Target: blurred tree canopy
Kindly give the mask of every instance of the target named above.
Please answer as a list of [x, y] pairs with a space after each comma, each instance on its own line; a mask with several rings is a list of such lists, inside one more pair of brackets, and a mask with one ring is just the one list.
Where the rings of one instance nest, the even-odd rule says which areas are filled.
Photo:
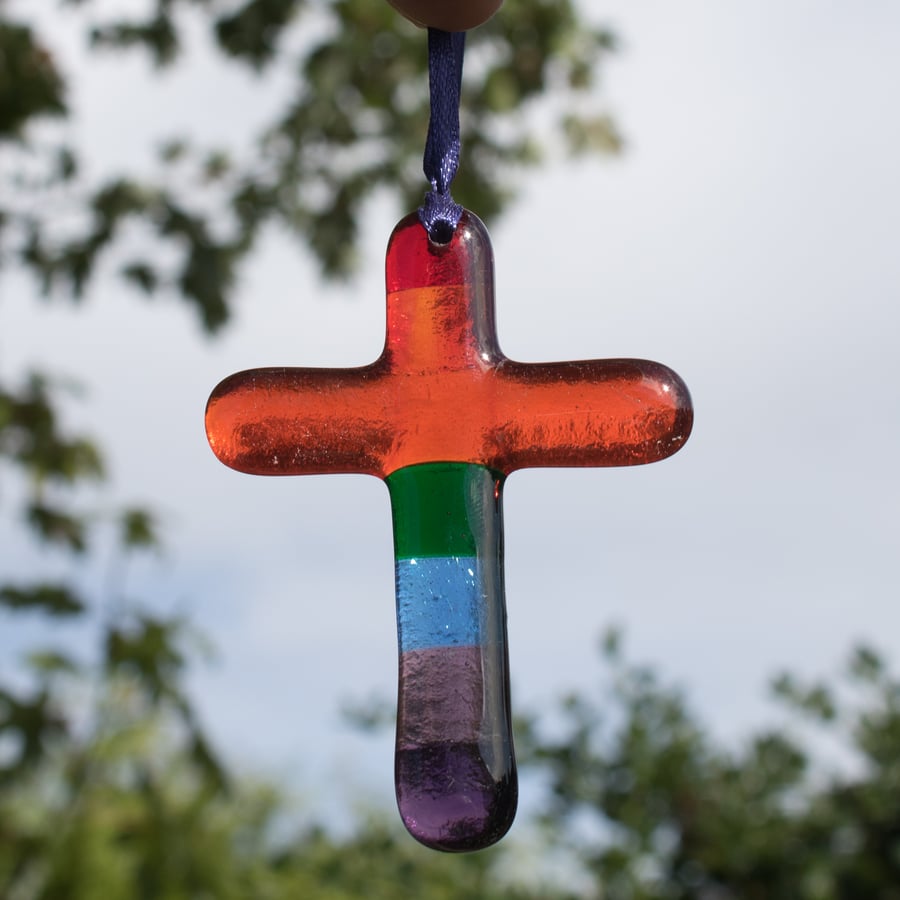
[[[214, 330], [225, 322], [236, 271], [268, 222], [284, 227], [312, 252], [326, 277], [342, 276], [352, 272], [362, 208], [377, 190], [399, 199], [403, 213], [419, 205], [426, 187], [421, 163], [429, 112], [426, 37], [382, 0], [334, 0], [323, 4], [298, 0], [146, 0], [128, 17], [112, 17], [102, 2], [72, 0], [61, 4], [66, 24], [81, 23], [96, 54], [143, 53], [159, 68], [177, 71], [189, 25], [203, 28], [223, 65], [248, 69], [259, 74], [261, 91], [267, 77], [284, 74], [291, 86], [285, 103], [253, 139], [249, 148], [197, 147], [167, 134], [160, 155], [166, 171], [154, 182], [138, 172], [111, 173], [98, 184], [85, 183], [80, 162], [85, 151], [62, 134], [35, 142], [28, 127], [37, 120], [69, 116], [71, 90], [45, 36], [30, 22], [23, 3], [17, 19], [0, 11], [0, 144], [4, 151], [0, 221], [4, 265], [23, 265], [35, 275], [44, 291], [84, 296], [101, 256], [130, 220], [139, 220], [155, 234], [155, 245], [122, 265], [121, 274], [143, 293], [173, 289], [195, 306], [207, 330]], [[538, 162], [552, 130], [573, 153], [614, 152], [621, 143], [611, 118], [598, 107], [596, 88], [601, 63], [616, 44], [610, 31], [586, 23], [569, 0], [521, 0], [470, 35], [462, 112], [463, 162], [454, 186], [457, 199], [491, 221], [507, 206], [521, 168]], [[167, 267], [159, 264], [161, 244], [176, 257]]]
[[773, 693], [782, 708], [778, 727], [751, 735], [738, 747], [723, 747], [697, 719], [678, 690], [662, 683], [652, 668], [629, 663], [622, 654], [618, 636], [612, 632], [605, 643], [606, 689], [594, 697], [581, 689], [561, 703], [562, 724], [551, 739], [543, 736], [538, 722], [527, 723], [520, 734], [528, 765], [543, 773], [551, 790], [542, 817], [547, 846], [563, 846], [588, 878], [589, 896], [617, 900], [845, 900], [856, 898], [900, 899], [900, 805], [897, 788], [900, 771], [900, 683], [874, 650], [860, 646], [850, 656], [844, 673], [832, 682], [804, 683], [788, 673], [773, 680]]
[[[50, 297], [87, 298], [102, 257], [108, 256], [131, 287], [144, 295], [168, 292], [191, 304], [209, 333], [227, 321], [238, 269], [269, 224], [288, 230], [331, 278], [351, 274], [363, 205], [378, 191], [403, 206], [418, 205], [427, 186], [420, 169], [428, 118], [426, 36], [380, 0], [136, 0], [127, 4], [79, 0], [40, 4], [0, 0], [0, 279], [11, 270], [31, 274], [39, 291]], [[190, 856], [194, 817], [210, 816], [216, 827], [196, 834], [208, 851], [247, 832], [256, 841], [268, 816], [225, 799], [226, 775], [204, 733], [182, 682], [190, 651], [184, 623], [163, 617], [128, 596], [122, 574], [129, 559], [160, 545], [154, 514], [141, 507], [110, 511], [103, 500], [104, 456], [88, 435], [70, 433], [63, 423], [64, 384], [42, 373], [23, 373], [18, 381], [0, 384], [0, 473], [16, 487], [2, 499], [24, 498], [16, 514], [49, 559], [72, 557], [71, 576], [14, 579], [0, 572], [0, 621], [5, 632], [38, 619], [97, 627], [96, 653], [88, 659], [67, 646], [58, 627], [45, 629], [47, 643], [30, 648], [22, 666], [0, 668], [0, 787], [5, 813], [0, 820], [1, 896], [62, 896], [64, 883], [76, 894], [114, 896], [113, 883], [144, 885], [143, 896], [169, 896], [167, 855]], [[538, 160], [537, 127], [529, 107], [550, 111], [573, 152], [612, 151], [619, 144], [612, 123], [603, 113], [578, 114], [580, 96], [590, 103], [602, 60], [615, 44], [609, 31], [587, 25], [568, 1], [522, 0], [513, 11], [472, 35], [464, 124], [467, 161], [457, 182], [459, 199], [494, 217], [509, 201], [517, 171]], [[92, 147], [76, 126], [78, 75], [53, 48], [61, 30], [79, 29], [94, 61], [118, 54], [138, 55], [178, 78], [190, 34], [203, 33], [220, 66], [256, 72], [261, 90], [277, 75], [291, 86], [281, 107], [243, 147], [192, 145], [187, 138], [158, 135], [159, 165], [152, 176], [137, 168], [91, 176], [83, 164]], [[116, 572], [102, 597], [86, 591], [78, 567], [112, 542], [117, 548]], [[91, 861], [109, 857], [108, 882], [89, 889]], [[122, 241], [126, 228], [138, 223], [145, 241]], [[237, 892], [209, 882], [213, 897]], [[175, 746], [156, 746], [174, 735]]]
[[[40, 764], [0, 784], [0, 898], [75, 898], [192, 900], [198, 897], [339, 900], [361, 897], [496, 900], [772, 900], [895, 900], [900, 893], [900, 813], [896, 800], [900, 753], [900, 682], [871, 649], [856, 649], [843, 676], [831, 683], [805, 684], [785, 674], [773, 686], [785, 709], [779, 727], [752, 735], [737, 746], [724, 746], [705, 729], [677, 690], [662, 682], [652, 669], [627, 661], [615, 639], [605, 647], [600, 691], [582, 687], [551, 710], [517, 723], [522, 770], [544, 788], [542, 809], [529, 845], [518, 847], [516, 834], [488, 851], [464, 856], [440, 855], [414, 844], [391, 816], [362, 819], [350, 835], [339, 837], [317, 827], [287, 828], [289, 808], [277, 787], [224, 778], [205, 748], [200, 752], [178, 693], [162, 698], [154, 678], [132, 663], [105, 674], [95, 696], [97, 715], [89, 729], [56, 738]], [[74, 677], [53, 664], [45, 670], [59, 690]], [[140, 628], [131, 637], [144, 642]]]
[[[47, 297], [87, 298], [105, 256], [137, 293], [176, 295], [193, 307], [210, 333], [227, 321], [238, 270], [269, 224], [290, 232], [331, 278], [351, 274], [363, 205], [377, 193], [402, 207], [417, 206], [426, 187], [420, 168], [428, 117], [426, 37], [380, 0], [135, 0], [126, 4], [91, 0], [62, 0], [54, 5], [0, 0], [0, 286], [10, 271], [25, 272]], [[421, 863], [424, 853], [375, 823], [344, 843], [313, 830], [293, 842], [274, 841], [281, 804], [271, 789], [247, 787], [230, 778], [207, 737], [184, 685], [185, 668], [201, 649], [187, 624], [129, 596], [125, 572], [132, 557], [158, 549], [160, 538], [153, 512], [143, 508], [111, 509], [103, 496], [105, 458], [90, 436], [70, 432], [63, 413], [67, 383], [38, 372], [0, 382], [0, 463], [6, 508], [40, 549], [38, 577], [0, 572], [0, 626], [5, 634], [42, 635], [18, 663], [4, 659], [0, 668], [0, 894], [1, 898], [260, 896], [397, 896], [397, 883], [419, 895], [491, 898], [487, 861]], [[558, 121], [561, 139], [576, 153], [616, 150], [619, 142], [610, 118], [588, 104], [613, 35], [584, 21], [568, 1], [522, 0], [513, 12], [472, 35], [463, 127], [467, 161], [457, 181], [457, 197], [492, 218], [509, 202], [520, 169], [539, 161], [538, 113]], [[91, 139], [77, 128], [79, 73], [56, 48], [61, 32], [81, 31], [92, 61], [129, 53], [178, 78], [191, 34], [202, 33], [219, 66], [256, 73], [261, 90], [276, 77], [290, 86], [280, 110], [240, 147], [214, 146], [165, 133], [155, 137], [160, 162], [151, 175], [138, 167], [90, 174]], [[81, 574], [86, 565], [114, 545], [113, 574], [99, 591]], [[80, 626], [82, 639], [70, 641], [61, 623]], [[85, 652], [84, 632], [93, 632], [94, 652]], [[122, 239], [136, 224], [144, 241]]]
[[[604, 644], [603, 690], [580, 689], [554, 709], [518, 722], [521, 766], [545, 792], [534, 848], [516, 846], [515, 835], [497, 848], [464, 858], [431, 854], [403, 836], [392, 818], [365, 820], [348, 837], [291, 825], [290, 807], [278, 787], [231, 776], [211, 744], [183, 679], [204, 645], [188, 624], [130, 598], [122, 573], [132, 557], [154, 551], [161, 543], [154, 514], [145, 508], [109, 509], [103, 498], [104, 456], [87, 435], [70, 433], [59, 410], [65, 385], [39, 373], [0, 386], [0, 471], [4, 503], [23, 501], [11, 510], [48, 559], [71, 558], [71, 577], [0, 578], [0, 627], [7, 636], [20, 624], [78, 622], [93, 635], [94, 653], [76, 652], [53, 626], [19, 663], [4, 659], [0, 668], [0, 899], [5, 900], [138, 900], [257, 897], [338, 900], [349, 897], [562, 900], [578, 896], [610, 900], [899, 900], [900, 883], [900, 683], [874, 651], [859, 649], [836, 684], [804, 684], [785, 674], [774, 685], [784, 708], [782, 726], [723, 747], [653, 670], [628, 663], [614, 634]], [[102, 255], [112, 251], [127, 221], [144, 222], [156, 243], [121, 266], [121, 276], [143, 293], [172, 292], [192, 304], [210, 332], [226, 321], [237, 269], [269, 222], [290, 230], [330, 277], [350, 273], [363, 204], [380, 190], [413, 207], [425, 188], [419, 165], [427, 122], [425, 37], [379, 0], [161, 0], [132, 3], [118, 16], [99, 0], [70, 0], [59, 7], [65, 27], [81, 26], [95, 53], [145, 53], [156, 67], [177, 69], [187, 28], [201, 25], [225, 65], [291, 73], [291, 99], [254, 140], [252, 155], [169, 140], [159, 180], [123, 170], [94, 183], [82, 175], [82, 147], [67, 132], [76, 87], [29, 3], [0, 0], [0, 271], [25, 270], [50, 295], [86, 296]], [[615, 151], [620, 142], [610, 118], [591, 106], [603, 57], [616, 46], [610, 32], [588, 25], [568, 0], [517, 0], [471, 36], [463, 114], [464, 161], [455, 191], [459, 200], [492, 219], [508, 204], [522, 168], [540, 160], [541, 135], [557, 134], [574, 153]], [[118, 575], [100, 592], [77, 575], [83, 562], [112, 543]], [[542, 857], [556, 859], [555, 874], [542, 870]]]

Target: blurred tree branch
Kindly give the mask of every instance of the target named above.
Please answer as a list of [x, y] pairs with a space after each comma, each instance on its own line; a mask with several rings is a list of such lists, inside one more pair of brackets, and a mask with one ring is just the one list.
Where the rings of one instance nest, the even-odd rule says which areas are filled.
[[[230, 147], [199, 149], [180, 139], [167, 141], [161, 157], [166, 170], [153, 182], [132, 171], [111, 175], [96, 187], [81, 181], [80, 148], [68, 143], [40, 148], [29, 144], [26, 123], [48, 115], [67, 117], [67, 86], [39, 35], [29, 24], [0, 20], [4, 65], [0, 69], [0, 151], [6, 139], [29, 151], [2, 176], [17, 200], [0, 204], [0, 265], [22, 265], [33, 273], [46, 293], [63, 291], [78, 299], [85, 294], [101, 255], [111, 247], [127, 221], [143, 221], [177, 261], [161, 265], [159, 247], [123, 264], [121, 275], [147, 295], [169, 288], [194, 305], [208, 331], [226, 322], [238, 268], [269, 222], [286, 229], [314, 255], [325, 278], [346, 277], [356, 264], [360, 222], [366, 202], [375, 195], [391, 197], [403, 211], [418, 205], [427, 186], [420, 168], [429, 112], [425, 36], [383, 2], [344, 0], [315, 5], [297, 0], [251, 0], [239, 4], [196, 0], [146, 2], [144, 15], [104, 21], [89, 0], [74, 2], [96, 54], [144, 51], [158, 68], [178, 69], [187, 21], [201, 23], [225, 65], [249, 68], [263, 77], [276, 71], [292, 73], [289, 99], [241, 154]], [[463, 162], [454, 189], [459, 201], [494, 221], [513, 198], [521, 171], [543, 159], [550, 136], [576, 154], [616, 152], [621, 144], [615, 125], [596, 95], [601, 65], [617, 43], [611, 32], [588, 24], [569, 0], [522, 0], [471, 33], [462, 107]], [[63, 187], [69, 213], [63, 217], [47, 200]], [[62, 221], [87, 223], [75, 229], [58, 225]]]

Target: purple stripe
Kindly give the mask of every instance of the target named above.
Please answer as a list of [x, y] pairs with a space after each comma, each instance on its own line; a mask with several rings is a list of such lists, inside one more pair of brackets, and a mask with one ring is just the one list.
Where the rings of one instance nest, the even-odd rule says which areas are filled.
[[411, 750], [399, 750], [396, 757], [397, 789], [398, 805], [406, 827], [414, 837], [431, 848], [454, 852], [479, 850], [497, 841], [506, 833], [514, 818], [517, 796], [517, 784], [511, 754], [502, 770], [492, 775], [477, 743], [431, 745]]
[[400, 683], [403, 687], [399, 697], [398, 720], [398, 750], [411, 749], [436, 743], [478, 742], [485, 714], [482, 657], [483, 648], [476, 646], [450, 646], [408, 651], [400, 655]]

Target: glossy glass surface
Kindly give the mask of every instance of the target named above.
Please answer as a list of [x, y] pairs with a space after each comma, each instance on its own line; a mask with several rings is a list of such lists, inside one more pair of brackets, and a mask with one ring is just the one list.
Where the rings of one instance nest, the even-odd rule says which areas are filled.
[[466, 212], [449, 245], [431, 244], [415, 213], [397, 224], [387, 253], [387, 334], [383, 354], [370, 365], [349, 369], [271, 368], [241, 372], [223, 381], [210, 396], [205, 419], [210, 445], [222, 463], [253, 474], [369, 473], [385, 479], [390, 489], [394, 525], [400, 662], [396, 766], [397, 803], [409, 831], [424, 844], [443, 850], [472, 850], [492, 844], [507, 831], [516, 809], [517, 785], [510, 727], [502, 553], [501, 495], [504, 477], [515, 469], [532, 466], [619, 466], [653, 462], [677, 452], [690, 434], [693, 413], [687, 388], [674, 372], [657, 363], [623, 359], [524, 364], [507, 359], [499, 349], [494, 326], [493, 265], [490, 243], [482, 222]]
[[405, 466], [442, 461], [478, 463], [506, 474], [518, 468], [540, 466], [620, 466], [652, 462], [677, 452], [689, 435], [693, 416], [687, 388], [674, 372], [655, 362], [619, 359], [548, 363], [521, 363], [507, 359], [499, 349], [494, 326], [493, 269], [490, 241], [482, 223], [466, 212], [450, 245], [434, 246], [414, 215], [403, 220], [393, 234], [387, 254], [387, 334], [384, 352], [373, 364], [351, 369], [281, 368], [252, 370], [231, 376], [216, 388], [208, 404], [206, 423], [210, 443], [218, 458], [235, 469], [258, 474], [295, 474], [364, 472], [383, 477]]
[[511, 732], [502, 555], [502, 475], [480, 466], [452, 462], [406, 467], [388, 477], [394, 523], [398, 636], [400, 654], [396, 754], [396, 793], [401, 816], [409, 832], [426, 846], [449, 851], [482, 849], [500, 839], [513, 822], [517, 799], [517, 781]]

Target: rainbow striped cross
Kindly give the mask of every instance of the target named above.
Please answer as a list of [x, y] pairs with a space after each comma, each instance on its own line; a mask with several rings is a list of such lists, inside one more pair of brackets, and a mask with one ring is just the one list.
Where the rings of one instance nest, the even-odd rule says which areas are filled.
[[448, 245], [433, 244], [414, 213], [400, 222], [391, 237], [386, 260], [387, 322], [385, 351], [374, 363], [352, 369], [274, 368], [245, 371], [227, 378], [212, 393], [205, 418], [212, 451], [228, 466], [252, 474], [370, 473], [387, 481], [392, 505], [396, 567], [396, 596], [400, 660], [395, 770], [398, 805], [406, 827], [422, 844], [457, 852], [485, 847], [499, 839], [511, 825], [518, 797], [511, 732], [503, 572], [502, 489], [506, 475], [525, 466], [631, 466], [659, 460], [677, 451], [690, 435], [693, 413], [687, 388], [674, 372], [654, 362], [622, 359], [533, 364], [510, 361], [501, 352], [495, 335], [492, 250], [484, 225], [466, 211]]

